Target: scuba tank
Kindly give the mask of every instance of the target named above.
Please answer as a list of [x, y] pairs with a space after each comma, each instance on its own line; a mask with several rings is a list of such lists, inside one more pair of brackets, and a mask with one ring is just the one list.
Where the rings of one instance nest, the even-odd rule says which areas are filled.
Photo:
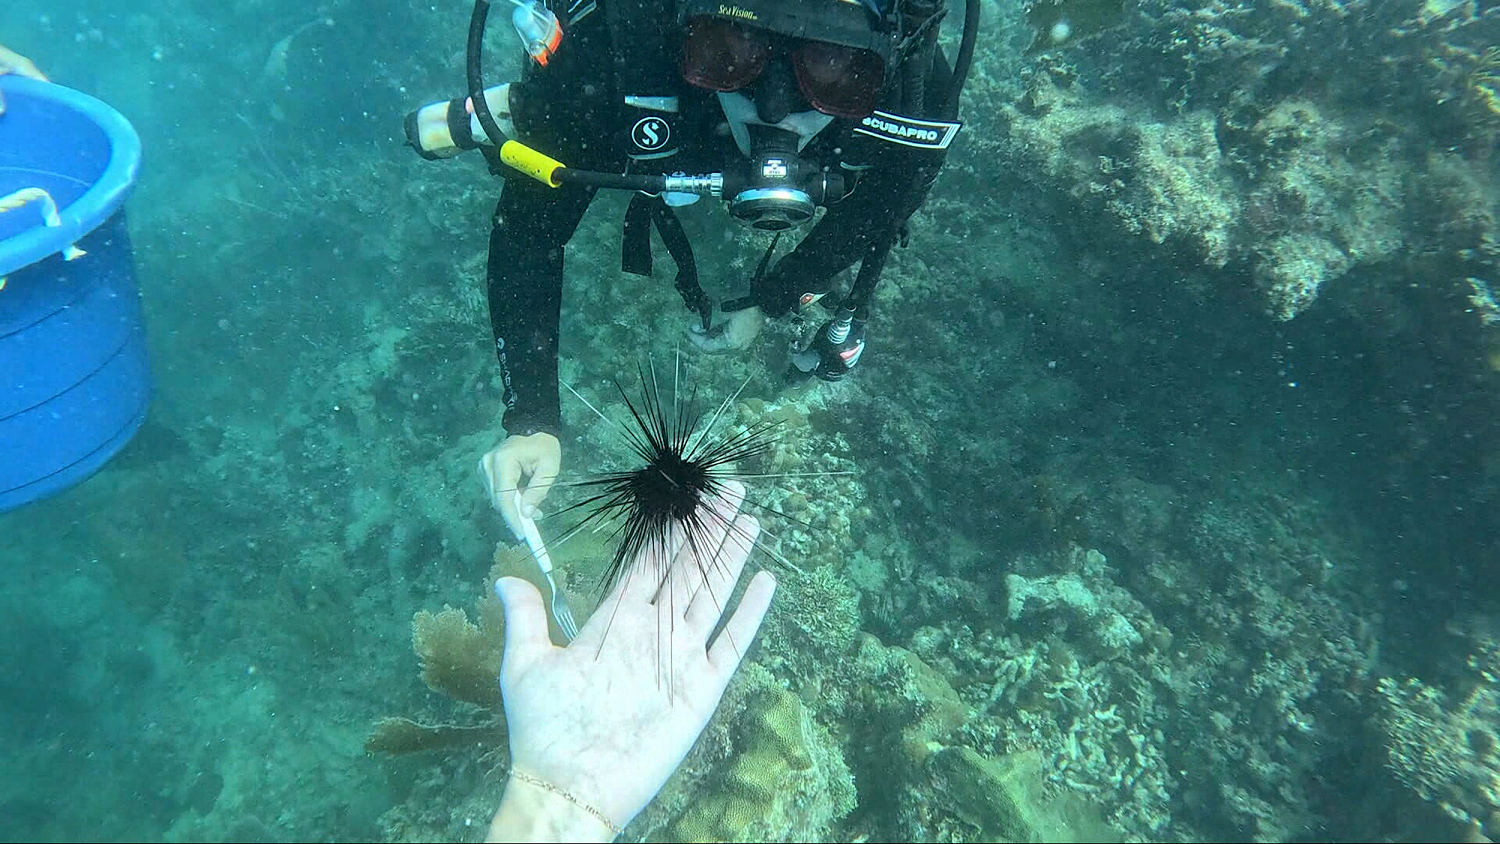
[[[479, 53], [489, 9], [489, 0], [476, 0], [471, 17], [466, 64], [470, 96], [426, 104], [408, 114], [404, 120], [407, 143], [424, 159], [433, 160], [453, 157], [463, 151], [497, 146], [515, 133], [509, 115], [509, 83], [487, 88], [482, 86]], [[509, 0], [513, 5], [512, 24], [526, 54], [540, 66], [546, 66], [564, 39], [561, 22], [542, 0]], [[476, 99], [483, 104], [476, 108]]]

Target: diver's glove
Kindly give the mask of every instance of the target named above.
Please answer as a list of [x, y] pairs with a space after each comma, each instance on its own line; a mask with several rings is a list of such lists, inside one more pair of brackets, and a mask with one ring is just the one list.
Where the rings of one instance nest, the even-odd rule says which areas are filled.
[[865, 349], [865, 320], [855, 318], [853, 310], [843, 308], [836, 317], [823, 324], [802, 348], [793, 350], [788, 371], [788, 380], [803, 379], [814, 376], [826, 381], [840, 381], [859, 361]]

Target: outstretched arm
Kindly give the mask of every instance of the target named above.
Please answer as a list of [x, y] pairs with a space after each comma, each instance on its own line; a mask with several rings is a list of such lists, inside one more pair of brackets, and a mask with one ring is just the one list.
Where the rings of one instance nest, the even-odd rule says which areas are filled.
[[506, 183], [495, 213], [495, 224], [490, 237], [487, 278], [489, 313], [504, 385], [506, 410], [504, 421], [507, 433], [526, 435], [541, 431], [556, 435], [560, 430], [557, 366], [564, 249], [592, 196], [580, 188], [551, 189], [528, 180], [512, 179]]
[[[594, 193], [576, 186], [552, 189], [525, 178], [508, 178], [496, 210], [489, 251], [488, 293], [491, 322], [506, 386], [505, 426], [509, 434], [560, 433], [557, 361], [564, 251]], [[599, 142], [611, 129], [613, 112], [597, 73], [611, 62], [603, 14], [592, 14], [569, 30], [557, 53], [545, 67], [527, 61], [522, 79], [511, 84], [507, 104], [517, 139], [575, 167], [612, 170], [617, 164], [609, 144]]]

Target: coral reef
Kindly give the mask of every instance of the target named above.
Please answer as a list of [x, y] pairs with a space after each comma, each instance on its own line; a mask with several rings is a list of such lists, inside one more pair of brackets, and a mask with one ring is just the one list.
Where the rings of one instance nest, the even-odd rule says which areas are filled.
[[[1073, 627], [1081, 631], [1092, 631], [1096, 650], [1104, 658], [1122, 655], [1143, 642], [1142, 635], [1124, 614], [1109, 606], [1093, 593], [1077, 573], [1031, 579], [1018, 574], [1007, 575], [1005, 582], [1008, 599], [1007, 619], [1013, 623], [1027, 616], [1052, 616], [1051, 625], [1063, 629]], [[1084, 553], [1086, 565], [1101, 567], [1106, 560], [1098, 550], [1091, 549]]]
[[968, 747], [960, 746], [943, 750], [934, 759], [932, 765], [934, 781], [957, 814], [979, 829], [981, 840], [1017, 842], [1104, 842], [1120, 840], [1117, 832], [1098, 820], [1097, 813], [1078, 795], [1065, 792], [1048, 794], [1044, 789], [1039, 753], [1032, 751], [1019, 752], [996, 758], [985, 757]]
[[[498, 680], [503, 648], [503, 630], [498, 612], [481, 612], [483, 629], [470, 621], [463, 610], [446, 606], [441, 612], [417, 611], [412, 620], [412, 647], [419, 660], [421, 677], [428, 688], [451, 699], [488, 712], [488, 720], [470, 724], [428, 724], [404, 717], [386, 717], [376, 722], [365, 742], [365, 751], [374, 753], [403, 754], [466, 745], [492, 746], [499, 743], [504, 731]], [[486, 596], [481, 606], [494, 601]]]
[[815, 689], [821, 706], [838, 713], [846, 731], [847, 756], [860, 790], [860, 807], [845, 829], [875, 838], [909, 838], [913, 840], [996, 840], [1037, 841], [1114, 840], [1119, 836], [1101, 820], [1099, 808], [1050, 783], [1037, 751], [989, 754], [982, 714], [964, 700], [940, 671], [908, 649], [885, 646], [868, 634], [862, 635], [854, 651]]
[[413, 617], [412, 628], [413, 648], [420, 660], [422, 680], [432, 689], [454, 699], [485, 708], [497, 708], [501, 702], [497, 683], [501, 660], [500, 634], [483, 631], [471, 622], [463, 610], [446, 606], [440, 613], [420, 611]]
[[[986, 0], [985, 29], [950, 164], [887, 266], [860, 371], [839, 385], [784, 386], [785, 347], [823, 318], [817, 311], [778, 323], [743, 357], [675, 360], [685, 316], [667, 284], [618, 273], [620, 197], [600, 197], [569, 246], [561, 375], [612, 415], [611, 379], [629, 383], [637, 360], [671, 361], [715, 400], [740, 392], [723, 422], [781, 421], [782, 439], [752, 486], [782, 589], [758, 644], [681, 773], [627, 833], [632, 838], [1296, 840], [1497, 837], [1495, 638], [1482, 621], [1435, 632], [1455, 611], [1493, 614], [1500, 459], [1495, 25], [1497, 6], [1468, 0], [1129, 0]], [[127, 839], [475, 839], [502, 789], [505, 732], [494, 703], [501, 620], [481, 578], [535, 570], [490, 549], [502, 528], [474, 480], [474, 459], [496, 443], [500, 388], [482, 302], [486, 224], [495, 192], [476, 160], [422, 164], [393, 143], [404, 108], [453, 94], [462, 8], [391, 5], [353, 39], [346, 6], [168, 0], [150, 9], [60, 2], [0, 7], [0, 19], [60, 81], [101, 95], [133, 117], [154, 153], [131, 211], [160, 387], [146, 430], [108, 471], [68, 496], [4, 521], [13, 626], [1, 723], [11, 760], [0, 797], [15, 835], [75, 839], [107, 825]], [[707, 201], [684, 213], [711, 294], [740, 296], [767, 238], [732, 238]], [[576, 478], [626, 452], [608, 427], [567, 396], [564, 472]], [[557, 548], [558, 571], [579, 618], [587, 617], [597, 558], [586, 535]], [[214, 78], [263, 80], [227, 110]]]
[[[1322, 810], [1300, 784], [1327, 776], [1328, 760], [1364, 742], [1355, 714], [1371, 680], [1371, 628], [1346, 608], [1359, 600], [1341, 588], [1328, 549], [1309, 544], [1289, 520], [1207, 511], [1189, 547], [1146, 550], [1160, 535], [1157, 521], [1142, 519], [1134, 549], [1121, 555], [1157, 559], [1126, 579], [1122, 568], [1097, 550], [1075, 547], [1020, 557], [1008, 563], [1003, 592], [989, 600], [1008, 609], [998, 621], [949, 601], [909, 600], [902, 611], [908, 624], [927, 623], [910, 634], [911, 658], [931, 667], [908, 676], [948, 678], [958, 695], [918, 694], [926, 713], [949, 712], [929, 749], [958, 743], [998, 758], [1024, 750], [1037, 751], [1044, 779], [1058, 792], [1085, 796], [1130, 838], [1209, 837], [1247, 830], [1260, 841], [1296, 838]], [[872, 703], [855, 717], [883, 732], [906, 736], [900, 758], [923, 758], [911, 735], [912, 717]], [[951, 594], [952, 585], [932, 578], [912, 585], [917, 593]], [[888, 695], [886, 682], [862, 682]], [[1332, 781], [1317, 789], [1344, 787]]]
[[[1305, 97], [1289, 96], [1261, 108], [1219, 113], [1200, 109], [1160, 118], [1145, 106], [1096, 100], [1066, 69], [1038, 72], [1024, 98], [1005, 110], [1006, 135], [995, 152], [1014, 157], [1029, 180], [1044, 184], [1051, 195], [1067, 196], [1090, 213], [1089, 220], [1166, 247], [1172, 260], [1244, 272], [1259, 290], [1267, 311], [1280, 320], [1291, 319], [1311, 305], [1326, 282], [1344, 277], [1355, 265], [1389, 262], [1410, 249], [1428, 249], [1407, 221], [1412, 209], [1440, 200], [1405, 164], [1415, 153], [1412, 140], [1374, 116], [1331, 115]], [[1485, 184], [1485, 168], [1468, 165], [1466, 179]]]
[[365, 742], [365, 748], [368, 752], [398, 755], [458, 746], [494, 744], [504, 734], [493, 725], [438, 725], [424, 724], [405, 717], [386, 717], [377, 722]]
[[778, 607], [763, 635], [768, 658], [783, 660], [805, 671], [828, 661], [840, 658], [850, 649], [859, 631], [860, 619], [858, 594], [845, 576], [832, 565], [809, 569], [805, 574], [786, 574], [781, 577], [778, 592]]
[[855, 807], [854, 785], [840, 753], [823, 728], [812, 722], [796, 695], [768, 682], [749, 702], [735, 743], [742, 748], [728, 761], [713, 783], [699, 792], [667, 830], [672, 841], [820, 840], [829, 837], [831, 825]]
[[1490, 840], [1500, 835], [1500, 740], [1495, 733], [1500, 722], [1500, 642], [1491, 619], [1476, 619], [1478, 629], [1463, 630], [1472, 651], [1454, 685], [1454, 696], [1416, 678], [1382, 678], [1377, 685], [1379, 707], [1374, 727], [1383, 748], [1385, 769], [1403, 786], [1437, 808], [1456, 825], [1446, 832], [1436, 823], [1427, 826], [1428, 831], [1455, 837], [1463, 830], [1481, 832]]
[[[996, 126], [973, 141], [984, 159], [997, 156], [1045, 196], [1089, 213], [1078, 221], [1096, 238], [1099, 228], [1164, 246], [1172, 263], [1222, 268], [1256, 286], [1267, 313], [1286, 321], [1305, 311], [1328, 283], [1353, 275], [1368, 285], [1380, 277], [1356, 270], [1434, 251], [1494, 268], [1497, 211], [1495, 173], [1486, 163], [1495, 138], [1493, 119], [1478, 119], [1493, 72], [1481, 50], [1483, 25], [1472, 9], [1424, 21], [1410, 4], [1290, 2], [1244, 14], [1212, 2], [1140, 2], [1137, 17], [1084, 47], [1059, 46], [1037, 61], [1024, 91], [991, 118]], [[1457, 243], [1424, 230], [1422, 220], [1444, 217], [1424, 212], [1477, 189], [1485, 198], [1470, 212], [1483, 220]], [[1386, 99], [1372, 108], [1365, 94], [1384, 79]], [[1450, 269], [1442, 283], [1462, 282]]]

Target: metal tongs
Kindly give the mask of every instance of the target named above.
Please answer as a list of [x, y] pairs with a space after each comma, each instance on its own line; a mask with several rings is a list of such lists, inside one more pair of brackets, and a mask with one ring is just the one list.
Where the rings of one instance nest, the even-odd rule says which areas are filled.
[[570, 642], [578, 636], [578, 629], [573, 615], [555, 582], [553, 575], [553, 565], [534, 521], [525, 515], [522, 509], [521, 494], [519, 489], [516, 494], [516, 507], [525, 540], [530, 551], [546, 581], [551, 594], [550, 603], [551, 613], [565, 639], [564, 645]]

